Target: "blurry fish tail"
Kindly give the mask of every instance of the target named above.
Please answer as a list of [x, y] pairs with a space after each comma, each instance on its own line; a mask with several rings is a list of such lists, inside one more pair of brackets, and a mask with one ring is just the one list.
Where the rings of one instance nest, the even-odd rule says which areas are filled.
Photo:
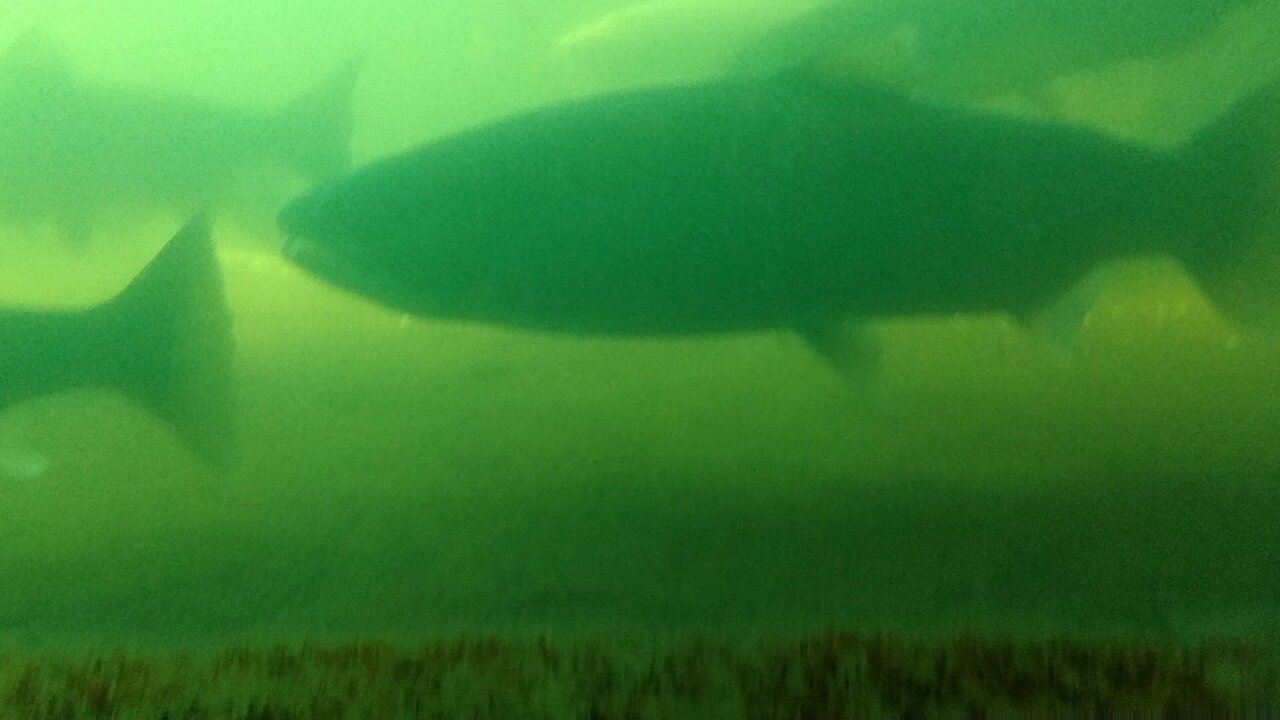
[[124, 336], [129, 344], [110, 368], [108, 380], [171, 425], [177, 436], [210, 466], [220, 470], [230, 467], [236, 455], [234, 379], [232, 373], [234, 349], [230, 315], [206, 217], [198, 216], [187, 223], [120, 295], [95, 310], [113, 335]]
[[1236, 188], [1246, 192], [1251, 202], [1273, 204], [1275, 190], [1280, 189], [1280, 79], [1259, 87], [1235, 103], [1223, 116], [1200, 131], [1193, 138], [1192, 151], [1205, 169], [1216, 169], [1225, 179], [1243, 182], [1247, 187]]
[[1209, 181], [1212, 195], [1206, 203], [1218, 208], [1218, 232], [1206, 233], [1203, 245], [1184, 259], [1217, 304], [1233, 318], [1252, 324], [1280, 327], [1276, 289], [1280, 284], [1280, 81], [1272, 81], [1244, 97], [1219, 119], [1195, 135], [1190, 147], [1193, 162], [1190, 171]]
[[279, 111], [273, 120], [274, 130], [278, 135], [283, 159], [292, 170], [309, 179], [316, 179], [337, 174], [347, 169], [350, 162], [349, 147], [353, 123], [352, 100], [357, 79], [364, 60], [357, 58], [345, 63], [333, 72], [321, 83], [292, 101]]

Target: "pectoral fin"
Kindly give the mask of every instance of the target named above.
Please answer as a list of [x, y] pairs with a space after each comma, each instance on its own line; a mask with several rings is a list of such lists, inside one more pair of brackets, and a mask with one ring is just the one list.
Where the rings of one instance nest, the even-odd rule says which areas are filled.
[[812, 323], [796, 329], [809, 347], [822, 357], [844, 377], [857, 384], [865, 384], [873, 380], [880, 368], [881, 350], [875, 331], [869, 324], [859, 321], [842, 321], [833, 320]]
[[1089, 314], [1103, 291], [1103, 285], [1088, 281], [1078, 284], [1037, 313], [1028, 314], [1017, 318], [1028, 327], [1055, 361], [1064, 366], [1071, 364], [1081, 351], [1081, 335], [1089, 320]]
[[1106, 264], [1093, 270], [1071, 286], [1060, 296], [1029, 317], [1021, 318], [1041, 340], [1054, 359], [1065, 365], [1071, 364], [1084, 350], [1083, 336], [1090, 323], [1090, 315], [1101, 299], [1121, 287], [1150, 278], [1152, 273], [1168, 272], [1168, 261], [1154, 258], [1132, 258]]

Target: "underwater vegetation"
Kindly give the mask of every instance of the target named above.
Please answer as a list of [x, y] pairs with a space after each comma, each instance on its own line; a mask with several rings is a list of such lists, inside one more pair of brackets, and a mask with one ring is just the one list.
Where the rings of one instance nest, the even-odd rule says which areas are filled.
[[356, 643], [225, 650], [210, 657], [101, 655], [76, 657], [0, 656], [0, 717], [4, 720], [73, 720], [105, 717], [204, 720], [341, 720], [360, 718], [501, 718], [621, 720], [919, 717], [948, 713], [1155, 713], [1165, 717], [1239, 711], [1280, 701], [1280, 668], [1273, 649], [1251, 642], [1219, 642], [1184, 648], [1136, 641], [1022, 640], [985, 638], [969, 635], [930, 640], [888, 635], [829, 631], [795, 638], [737, 642], [699, 636], [648, 647], [596, 640], [569, 642], [544, 636], [523, 640], [483, 637], [432, 641], [416, 646]]

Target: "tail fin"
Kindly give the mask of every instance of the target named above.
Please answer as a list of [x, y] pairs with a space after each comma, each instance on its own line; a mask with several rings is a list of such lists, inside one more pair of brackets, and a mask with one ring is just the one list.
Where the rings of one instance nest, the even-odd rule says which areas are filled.
[[1195, 135], [1191, 146], [1195, 171], [1213, 180], [1215, 197], [1225, 208], [1222, 230], [1209, 239], [1200, 256], [1185, 259], [1214, 301], [1233, 318], [1255, 325], [1276, 325], [1277, 289], [1280, 278], [1280, 81], [1273, 81], [1245, 97], [1222, 117]]
[[212, 467], [223, 470], [232, 464], [236, 453], [232, 366], [234, 347], [230, 317], [206, 217], [197, 217], [188, 222], [119, 296], [95, 310], [128, 346], [115, 355], [121, 356], [108, 379], [169, 423], [178, 436]]
[[1228, 176], [1249, 184], [1249, 188], [1242, 188], [1254, 196], [1274, 201], [1274, 191], [1280, 187], [1280, 81], [1274, 81], [1253, 91], [1237, 102], [1221, 117], [1198, 132], [1192, 139], [1192, 151], [1207, 168], [1229, 169]]
[[352, 98], [357, 78], [363, 64], [362, 59], [354, 59], [344, 64], [319, 85], [286, 105], [275, 117], [275, 130], [279, 135], [283, 158], [290, 168], [309, 179], [315, 179], [339, 173], [349, 166], [349, 145], [353, 123]]

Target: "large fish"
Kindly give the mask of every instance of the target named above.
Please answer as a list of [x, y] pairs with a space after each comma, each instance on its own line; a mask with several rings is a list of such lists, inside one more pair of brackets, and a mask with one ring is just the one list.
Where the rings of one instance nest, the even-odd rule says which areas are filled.
[[[743, 54], [769, 44], [768, 51], [774, 52], [775, 34], [785, 35], [780, 28], [790, 28], [819, 15], [827, 8], [825, 0], [640, 0], [597, 16], [555, 37], [547, 54], [546, 70], [553, 80], [560, 80], [569, 94], [580, 95], [625, 88], [695, 82], [718, 76], [731, 62], [747, 62]], [[788, 52], [794, 56], [808, 56], [808, 51], [799, 52], [779, 47], [778, 54]]]
[[1136, 59], [1177, 53], [1209, 35], [1233, 14], [1253, 5], [1251, 20], [1276, 28], [1280, 21], [1271, 0], [743, 0], [639, 0], [589, 20], [557, 38], [548, 54], [551, 68], [573, 81], [577, 92], [703, 80], [720, 75], [739, 77], [774, 74], [785, 68], [837, 58], [850, 72], [928, 97], [968, 100], [1013, 93], [1041, 101], [1050, 100], [1048, 84], [1056, 78]]
[[1087, 129], [920, 103], [874, 87], [837, 84], [794, 73], [765, 80], [637, 91], [550, 107], [463, 132], [370, 166], [294, 200], [281, 214], [287, 256], [317, 276], [409, 313], [499, 323], [554, 332], [620, 335], [697, 333], [774, 328], [794, 328], [825, 354], [857, 367], [871, 351], [836, 348], [842, 319], [999, 310], [1029, 318], [1101, 262], [1133, 254], [1175, 255], [1197, 276], [1207, 277], [1240, 239], [1263, 198], [1272, 163], [1262, 139], [1275, 128], [1277, 94], [1273, 88], [1244, 101], [1181, 148], [1166, 150], [1117, 140]]
[[127, 222], [147, 213], [186, 214], [210, 209], [271, 218], [291, 192], [296, 180], [311, 181], [343, 171], [348, 163], [348, 141], [351, 128], [350, 97], [357, 69], [354, 64], [335, 73], [328, 81], [273, 113], [255, 113], [153, 90], [90, 82], [70, 67], [56, 45], [41, 35], [29, 32], [0, 54], [0, 222], [23, 227], [47, 224], [71, 245], [83, 245], [102, 222]]
[[[1041, 98], [1049, 80], [1138, 58], [1150, 58], [1177, 52], [1209, 34], [1233, 13], [1250, 6], [1264, 8], [1272, 0], [834, 0], [782, 23], [744, 47], [728, 69], [734, 73], [767, 72], [851, 50], [854, 60], [882, 80], [928, 97], [969, 98], [1013, 92]], [[1259, 20], [1275, 26], [1276, 12], [1259, 13]]]
[[72, 389], [100, 387], [119, 389], [170, 424], [178, 437], [213, 468], [226, 468], [235, 455], [234, 398], [231, 364], [234, 349], [230, 318], [206, 220], [197, 218], [181, 229], [121, 294], [102, 305], [80, 310], [49, 310], [10, 307], [0, 308], [0, 410], [32, 398]]

